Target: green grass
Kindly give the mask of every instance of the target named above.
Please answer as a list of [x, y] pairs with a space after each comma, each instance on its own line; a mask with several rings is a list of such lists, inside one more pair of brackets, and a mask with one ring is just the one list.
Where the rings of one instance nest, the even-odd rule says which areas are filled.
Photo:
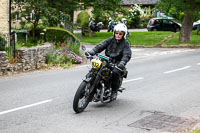
[[[164, 32], [158, 31], [154, 31], [152, 32], [130, 32], [131, 35], [126, 37], [130, 40], [130, 41], [132, 45], [143, 46], [153, 46], [160, 42], [167, 37], [173, 33], [174, 32]], [[109, 32], [99, 32], [97, 33], [91, 37], [88, 37], [88, 35], [82, 37], [80, 40], [82, 43], [97, 44], [108, 38], [113, 36], [113, 33]], [[80, 34], [77, 34], [77, 36], [80, 36]]]
[[37, 41], [33, 39], [30, 37], [27, 41], [24, 39], [19, 39], [16, 43], [16, 49], [27, 48], [38, 46], [43, 45], [43, 41]]
[[197, 35], [195, 30], [194, 32], [193, 30], [192, 35], [192, 41], [188, 42], [179, 42], [179, 37], [180, 33], [179, 33], [173, 38], [165, 43], [163, 46], [191, 46], [195, 47], [196, 46], [200, 46], [200, 35]]
[[153, 46], [160, 42], [167, 37], [172, 34], [174, 33], [172, 32], [167, 32], [157, 31], [154, 31], [150, 32], [131, 32], [131, 36], [129, 37], [127, 37], [131, 42], [132, 45], [137, 46]]
[[[113, 33], [109, 32], [99, 32], [95, 33], [92, 37], [87, 36], [89, 35], [87, 34], [84, 36], [80, 38], [80, 41], [84, 43], [95, 44], [97, 44], [110, 37], [113, 36]], [[79, 33], [75, 34], [80, 37], [82, 35]]]

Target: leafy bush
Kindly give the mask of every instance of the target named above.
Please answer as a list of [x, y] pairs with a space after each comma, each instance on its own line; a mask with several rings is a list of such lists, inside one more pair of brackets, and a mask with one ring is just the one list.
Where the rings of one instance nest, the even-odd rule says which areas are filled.
[[133, 6], [132, 7], [129, 11], [129, 13], [128, 17], [131, 21], [129, 22], [132, 22], [127, 24], [130, 24], [131, 27], [139, 27], [140, 22], [140, 20], [141, 22], [140, 17], [143, 12], [143, 11], [140, 6], [139, 6], [136, 4]]
[[29, 31], [33, 29], [34, 26], [33, 23], [32, 23], [28, 22], [30, 23], [25, 23], [23, 28], [26, 30], [30, 30]]
[[82, 12], [78, 14], [78, 16], [77, 23], [82, 27], [88, 27], [89, 21], [90, 16], [89, 15], [86, 11], [82, 11]]
[[72, 33], [70, 31], [63, 29], [55, 27], [50, 27], [46, 29], [46, 41], [57, 43], [60, 42], [68, 41], [73, 42], [80, 43], [79, 39]]
[[74, 51], [76, 48], [76, 52], [79, 51], [80, 45], [69, 43], [64, 42], [63, 44], [62, 42], [60, 46], [57, 46], [55, 44], [47, 55], [47, 61], [46, 59], [47, 64], [55, 66], [55, 65], [59, 65], [64, 67], [68, 67], [72, 64], [77, 64], [82, 63], [83, 60], [82, 57], [75, 53]]
[[0, 51], [4, 51], [5, 49], [6, 44], [7, 42], [3, 36], [2, 37], [0, 33]]
[[43, 45], [44, 42], [42, 41], [38, 41], [34, 38], [32, 37], [28, 37], [27, 41], [26, 42], [25, 38], [21, 37], [17, 39], [19, 40], [16, 42], [16, 49], [26, 48], [30, 48], [31, 47]]

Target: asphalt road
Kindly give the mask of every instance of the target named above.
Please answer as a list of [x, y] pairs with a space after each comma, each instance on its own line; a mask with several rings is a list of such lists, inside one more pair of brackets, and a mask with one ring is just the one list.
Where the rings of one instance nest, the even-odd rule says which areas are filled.
[[[90, 103], [84, 112], [80, 114], [74, 114], [72, 107], [73, 97], [80, 83], [89, 69], [90, 65], [86, 64], [81, 65], [65, 70], [60, 69], [56, 70], [38, 71], [0, 78], [0, 133], [87, 133], [115, 133], [156, 133], [183, 130], [182, 128], [191, 128], [199, 122], [200, 118], [200, 70], [200, 49], [178, 49], [136, 48], [132, 49], [133, 57], [127, 66], [129, 71], [128, 78], [124, 80], [123, 85], [126, 89], [123, 93], [119, 95], [117, 100], [108, 104], [94, 103]], [[154, 118], [159, 116], [159, 119]]]

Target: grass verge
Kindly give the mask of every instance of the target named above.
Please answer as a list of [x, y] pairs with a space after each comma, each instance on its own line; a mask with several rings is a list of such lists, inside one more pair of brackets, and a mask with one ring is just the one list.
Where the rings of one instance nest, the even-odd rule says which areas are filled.
[[[130, 40], [132, 46], [154, 47], [158, 45], [156, 44], [162, 43], [163, 39], [164, 40], [173, 34], [174, 34], [173, 32], [159, 31], [154, 31], [150, 32], [131, 32], [131, 35], [126, 37]], [[194, 32], [193, 30], [192, 41], [188, 42], [179, 42], [179, 37], [180, 33], [169, 39], [169, 40], [162, 44], [162, 47], [200, 47], [200, 35], [197, 35], [195, 30]], [[113, 33], [109, 32], [96, 32], [92, 37], [88, 37], [88, 35], [81, 37], [81, 40], [80, 38], [81, 43], [97, 44], [108, 38], [113, 36]], [[80, 32], [75, 35], [80, 36]]]
[[163, 46], [164, 47], [171, 47], [175, 46], [182, 47], [199, 47], [200, 45], [200, 35], [197, 35], [195, 30], [194, 32], [193, 30], [192, 35], [192, 41], [188, 42], [179, 42], [179, 37], [180, 33], [179, 33], [174, 37], [166, 42]]
[[[154, 32], [130, 32], [131, 35], [126, 38], [129, 39], [131, 43], [131, 45], [138, 46], [154, 46], [161, 41], [170, 35], [174, 33], [173, 32], [169, 32], [155, 31], [156, 32], [152, 31]], [[107, 39], [108, 38], [113, 36], [113, 33], [109, 32], [97, 32], [91, 37], [90, 37], [87, 35], [82, 37], [80, 40], [82, 43], [97, 44]], [[78, 34], [77, 32], [77, 36], [80, 36], [79, 32]]]

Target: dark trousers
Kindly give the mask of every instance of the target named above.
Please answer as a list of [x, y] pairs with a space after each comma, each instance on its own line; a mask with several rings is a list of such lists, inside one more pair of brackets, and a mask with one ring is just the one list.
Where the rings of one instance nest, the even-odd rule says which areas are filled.
[[120, 79], [122, 72], [119, 70], [115, 68], [112, 70], [112, 82], [111, 87], [113, 91], [117, 92], [120, 86]]

